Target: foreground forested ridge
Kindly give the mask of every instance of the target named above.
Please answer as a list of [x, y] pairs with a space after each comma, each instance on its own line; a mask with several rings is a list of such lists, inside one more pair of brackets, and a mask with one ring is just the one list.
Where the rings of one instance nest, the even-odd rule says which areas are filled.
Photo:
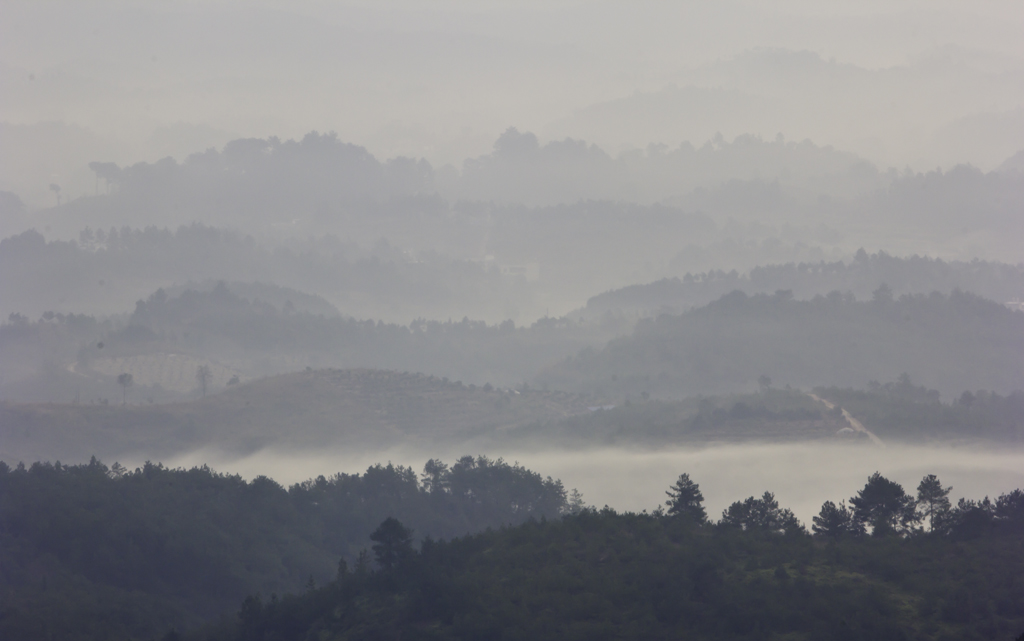
[[340, 557], [354, 564], [371, 542], [369, 536], [382, 519], [392, 515], [415, 528], [416, 535], [446, 538], [535, 518], [555, 518], [582, 505], [578, 493], [568, 494], [559, 482], [514, 465], [481, 457], [464, 457], [451, 466], [431, 459], [420, 476], [408, 467], [374, 465], [364, 473], [320, 477], [285, 489], [265, 476], [249, 482], [204, 468], [170, 469], [151, 463], [131, 472], [116, 464], [110, 468], [95, 460], [86, 465], [37, 464], [12, 469], [0, 461], [0, 639], [146, 639], [170, 627], [192, 626], [231, 610], [248, 593], [294, 592], [309, 581], [321, 583], [333, 577]]
[[665, 509], [639, 514], [587, 509], [558, 521], [535, 522], [446, 542], [427, 540], [414, 552], [404, 526], [389, 518], [375, 532], [376, 569], [361, 561], [353, 568], [342, 564], [334, 582], [299, 596], [250, 596], [242, 606], [238, 622], [192, 635], [196, 639], [264, 640], [300, 638], [507, 639], [624, 638], [763, 639], [1013, 639], [1024, 630], [1024, 493], [1017, 489], [995, 500], [948, 502], [949, 489], [931, 474], [923, 478], [914, 496], [876, 472], [848, 503], [827, 501], [813, 521], [812, 535], [769, 493], [730, 504], [716, 524], [707, 519], [699, 486], [684, 473], [670, 490]]
[[[929, 474], [910, 492], [876, 472], [848, 501], [826, 501], [808, 529], [769, 492], [733, 502], [715, 519], [708, 516], [699, 485], [685, 473], [670, 487], [664, 507], [639, 514], [585, 507], [577, 493], [569, 497], [559, 483], [500, 461], [465, 457], [452, 466], [429, 460], [420, 478], [406, 467], [374, 466], [361, 475], [322, 477], [285, 489], [263, 476], [249, 483], [202, 468], [185, 471], [150, 465], [130, 472], [117, 465], [0, 467], [1, 638], [27, 639], [191, 639], [508, 638], [649, 638], [752, 639], [781, 634], [798, 639], [1012, 639], [1024, 629], [1024, 491], [951, 504], [950, 489]], [[248, 592], [237, 618], [217, 616], [239, 606]], [[513, 525], [462, 536], [498, 524]]]

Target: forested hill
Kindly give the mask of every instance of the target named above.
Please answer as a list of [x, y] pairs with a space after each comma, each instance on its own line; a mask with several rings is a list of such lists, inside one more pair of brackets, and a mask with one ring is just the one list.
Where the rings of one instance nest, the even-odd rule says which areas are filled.
[[246, 594], [298, 592], [304, 585], [322, 584], [336, 576], [339, 560], [355, 565], [372, 543], [370, 535], [383, 519], [394, 516], [415, 529], [415, 538], [456, 536], [535, 518], [555, 518], [581, 505], [577, 494], [573, 504], [560, 482], [515, 465], [468, 455], [450, 466], [434, 459], [428, 462], [421, 476], [409, 467], [374, 465], [362, 473], [321, 476], [285, 489], [269, 478], [259, 477], [249, 482], [205, 468], [171, 469], [150, 462], [135, 471], [96, 462], [76, 466], [38, 463], [13, 469], [0, 461], [0, 637], [6, 641], [158, 639], [170, 628], [192, 627], [220, 616], [229, 616]]
[[[16, 313], [35, 317], [46, 311], [94, 314], [122, 313], [160, 288], [179, 288], [189, 282], [235, 281], [272, 283], [323, 296], [347, 315], [388, 320], [469, 315], [474, 318], [506, 317], [506, 309], [524, 304], [526, 294], [503, 280], [498, 272], [481, 264], [428, 251], [414, 259], [376, 236], [371, 250], [332, 236], [286, 244], [258, 242], [248, 234], [196, 224], [171, 228], [89, 228], [82, 219], [76, 219], [77, 241], [48, 240], [34, 230], [0, 240], [0, 315]], [[302, 301], [291, 299], [300, 311]]]
[[942, 402], [938, 391], [915, 385], [905, 374], [896, 381], [869, 384], [866, 389], [815, 388], [814, 395], [837, 406], [831, 409], [804, 390], [770, 388], [770, 382], [757, 392], [716, 396], [703, 395], [676, 401], [636, 398], [614, 407], [577, 415], [551, 423], [526, 425], [498, 436], [508, 442], [543, 444], [570, 449], [621, 447], [633, 449], [659, 449], [671, 446], [761, 442], [778, 443], [795, 441], [861, 443], [869, 441], [866, 432], [855, 431], [844, 411], [887, 444], [896, 443], [964, 443], [1010, 446], [1024, 444], [1024, 390], [1002, 395], [985, 390], [965, 391], [957, 397]]
[[243, 381], [310, 368], [371, 368], [421, 372], [478, 385], [519, 386], [543, 368], [588, 345], [600, 345], [632, 326], [613, 322], [580, 323], [566, 319], [543, 318], [526, 327], [518, 327], [510, 320], [495, 324], [471, 320], [426, 321], [398, 324], [342, 316], [320, 298], [285, 288], [224, 282], [181, 290], [174, 296], [161, 289], [135, 304], [134, 313], [114, 319], [98, 319], [93, 316], [47, 312], [35, 321], [17, 313], [0, 325], [0, 359], [3, 365], [0, 398], [22, 402], [67, 402], [76, 398], [89, 402], [123, 396], [115, 381], [122, 372], [134, 376], [128, 402], [166, 402], [195, 398], [200, 394], [194, 374], [204, 364], [212, 371], [207, 391], [221, 391], [229, 381]]
[[234, 453], [250, 453], [267, 447], [306, 451], [325, 447], [350, 448], [378, 451], [400, 444], [409, 445], [463, 444], [475, 436], [490, 435], [527, 423], [556, 420], [585, 411], [591, 401], [574, 394], [468, 385], [431, 376], [380, 370], [358, 369], [301, 371], [232, 386], [223, 392], [192, 401], [159, 405], [33, 404], [0, 403], [0, 450], [6, 460], [55, 458], [77, 461], [87, 451], [107, 459], [134, 457], [165, 458], [207, 446]]
[[891, 288], [895, 296], [936, 292], [947, 294], [958, 288], [997, 302], [1024, 300], [1024, 266], [976, 260], [970, 262], [915, 256], [902, 258], [882, 252], [869, 254], [861, 248], [851, 261], [773, 264], [756, 267], [745, 273], [717, 270], [630, 286], [600, 294], [589, 299], [586, 306], [570, 316], [594, 317], [607, 313], [644, 316], [653, 316], [664, 313], [676, 314], [705, 305], [728, 293], [738, 290], [750, 295], [761, 293], [769, 294], [779, 290], [792, 290], [795, 299], [807, 299], [834, 291], [849, 292], [859, 299], [867, 298], [883, 283]]
[[893, 380], [904, 372], [919, 383], [945, 394], [961, 394], [964, 390], [989, 389], [1003, 394], [1024, 388], [1024, 314], [971, 294], [959, 292], [893, 297], [890, 288], [880, 287], [867, 302], [836, 292], [807, 301], [796, 301], [788, 291], [750, 296], [736, 291], [704, 307], [676, 316], [666, 315], [640, 322], [631, 336], [611, 341], [603, 350], [586, 350], [541, 374], [537, 380], [554, 388], [617, 396], [649, 394], [670, 398], [732, 390], [754, 389], [760, 376], [769, 376], [777, 386], [833, 385], [860, 388], [872, 380]]
[[962, 500], [954, 507], [936, 476], [924, 477], [915, 497], [876, 472], [849, 503], [826, 501], [812, 525], [814, 537], [769, 492], [732, 503], [716, 523], [705, 520], [699, 486], [684, 474], [669, 492], [668, 513], [617, 514], [611, 509], [583, 511], [563, 519], [489, 532], [450, 542], [424, 542], [419, 552], [409, 546], [400, 523], [384, 522], [376, 532], [376, 569], [363, 566], [341, 572], [334, 583], [301, 595], [269, 600], [254, 594], [242, 604], [237, 622], [185, 636], [197, 640], [249, 641], [299, 638], [340, 639], [695, 639], [701, 641], [744, 641], [758, 639], [921, 641], [1016, 639], [1024, 629], [1024, 494], [1019, 489], [989, 501]]
[[495, 141], [491, 153], [465, 161], [462, 173], [449, 167], [437, 171], [426, 160], [403, 157], [379, 160], [362, 147], [341, 141], [335, 134], [307, 133], [301, 140], [241, 139], [230, 141], [221, 150], [211, 149], [190, 155], [180, 163], [171, 158], [123, 167], [107, 162], [90, 162], [90, 167], [111, 197], [102, 206], [123, 211], [145, 203], [171, 217], [192, 210], [231, 221], [331, 214], [350, 206], [389, 201], [387, 209], [402, 210], [421, 197], [418, 207], [430, 206], [428, 196], [440, 191], [444, 198], [541, 205], [601, 199], [650, 203], [681, 195], [699, 186], [711, 186], [754, 175], [792, 187], [835, 196], [862, 193], [890, 185], [896, 174], [886, 174], [852, 153], [804, 142], [764, 141], [754, 136], [739, 136], [731, 143], [719, 138], [697, 149], [687, 142], [672, 150], [659, 146], [614, 157], [587, 141], [566, 139], [541, 144], [536, 135], [510, 128]]
[[952, 501], [938, 477], [926, 475], [914, 492], [875, 472], [848, 502], [827, 500], [807, 528], [769, 492], [733, 501], [720, 515], [707, 515], [700, 486], [684, 472], [668, 490], [664, 507], [639, 514], [590, 509], [557, 481], [505, 462], [466, 456], [451, 466], [430, 459], [419, 476], [410, 467], [373, 465], [362, 474], [336, 474], [284, 488], [264, 476], [248, 482], [203, 468], [172, 470], [151, 463], [131, 472], [116, 464], [0, 466], [0, 638], [30, 641], [59, 638], [74, 641], [149, 639], [260, 641], [295, 639], [410, 638], [414, 639], [591, 638], [745, 640], [780, 634], [799, 639], [1012, 639], [1024, 629], [1024, 492], [1013, 490], [991, 499]]

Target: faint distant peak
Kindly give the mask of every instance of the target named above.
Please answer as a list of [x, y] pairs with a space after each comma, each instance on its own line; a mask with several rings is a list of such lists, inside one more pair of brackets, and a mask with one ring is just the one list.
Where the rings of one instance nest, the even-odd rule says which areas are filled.
[[1024, 174], [1024, 149], [1018, 151], [997, 167], [996, 172], [1004, 174], [1017, 173]]

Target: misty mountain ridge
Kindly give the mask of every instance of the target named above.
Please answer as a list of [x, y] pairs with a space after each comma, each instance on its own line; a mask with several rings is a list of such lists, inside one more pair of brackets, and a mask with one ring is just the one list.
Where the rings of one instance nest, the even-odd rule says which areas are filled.
[[176, 641], [606, 639], [973, 641], [1024, 638], [1024, 490], [1024, 442], [1024, 12], [1010, 0], [987, 3], [778, 3], [462, 2], [325, 3], [321, 0], [42, 3], [8, 0], [0, 11], [0, 638], [30, 641]]
[[118, 193], [117, 207], [143, 206], [151, 211], [156, 205], [167, 215], [188, 206], [208, 212], [215, 199], [221, 208], [217, 215], [225, 223], [248, 213], [250, 223], [262, 222], [252, 215], [288, 206], [307, 216], [326, 206], [340, 209], [437, 192], [449, 201], [474, 200], [533, 205], [548, 205], [585, 199], [651, 203], [684, 195], [696, 187], [715, 187], [732, 180], [780, 181], [788, 187], [845, 198], [886, 186], [893, 178], [858, 156], [809, 142], [764, 141], [759, 136], [737, 135], [731, 144], [718, 133], [697, 147], [687, 142], [673, 148], [657, 143], [613, 156], [595, 145], [569, 138], [541, 144], [534, 134], [511, 127], [495, 141], [491, 154], [465, 160], [461, 172], [449, 165], [436, 170], [426, 160], [401, 157], [380, 161], [362, 146], [342, 142], [335, 133], [310, 132], [300, 140], [236, 139], [221, 148], [192, 153], [179, 162], [169, 157], [152, 163], [142, 162], [123, 167], [111, 162], [89, 162], [97, 191]]
[[[591, 298], [587, 305], [560, 318], [545, 317], [531, 324], [417, 319], [410, 323], [387, 323], [340, 313], [322, 298], [285, 287], [253, 283], [214, 283], [157, 290], [111, 318], [48, 311], [35, 320], [17, 312], [0, 325], [0, 351], [6, 363], [0, 389], [6, 399], [31, 401], [112, 398], [120, 392], [113, 381], [121, 372], [133, 373], [136, 398], [166, 402], [196, 393], [195, 369], [204, 363], [211, 368], [213, 389], [219, 389], [234, 377], [245, 380], [314, 367], [368, 367], [423, 372], [469, 383], [514, 386], [533, 379], [540, 371], [586, 348], [601, 348], [610, 339], [630, 333], [638, 319], [681, 314], [737, 292], [763, 294], [786, 290], [798, 301], [827, 295], [849, 301], [869, 299], [882, 282], [897, 297], [965, 291], [983, 292], [1000, 302], [1019, 300], [1024, 292], [1024, 273], [1019, 266], [982, 262], [960, 263], [919, 257], [903, 258], [860, 251], [851, 262], [767, 265], [743, 274], [720, 270], [608, 292]], [[60, 243], [47, 243], [43, 252], [33, 249], [32, 258], [81, 256], [74, 273], [87, 279], [93, 259], [113, 259], [100, 275], [137, 278], [151, 262], [134, 269], [135, 261], [168, 249], [149, 245], [145, 234], [119, 234], [114, 242], [129, 250], [102, 249], [94, 253]], [[212, 230], [193, 229], [166, 236], [171, 248], [179, 245], [191, 255], [209, 240], [218, 260], [233, 255], [220, 253], [233, 247]], [[864, 372], [842, 381], [812, 377], [801, 384], [858, 384], [871, 378], [890, 378], [909, 369], [896, 364], [896, 371]], [[279, 259], [290, 254], [255, 252], [252, 263], [265, 269], [274, 263], [260, 263], [260, 257]], [[13, 271], [19, 290], [31, 294], [24, 272]], [[42, 262], [36, 272], [66, 267]], [[11, 240], [0, 243], [0, 259], [10, 247]], [[108, 285], [120, 288], [118, 279]]]
[[[539, 306], [516, 280], [502, 277], [497, 265], [454, 259], [429, 251], [413, 257], [379, 239], [370, 249], [331, 236], [292, 242], [263, 243], [239, 232], [197, 224], [171, 229], [82, 229], [74, 241], [47, 240], [34, 230], [0, 241], [0, 313], [38, 315], [47, 310], [64, 313], [113, 314], [126, 312], [136, 300], [145, 299], [160, 287], [175, 292], [190, 282], [260, 282], [316, 294], [350, 315], [406, 322], [416, 317], [447, 318], [452, 315], [503, 319], [517, 316], [519, 307], [534, 309]], [[44, 280], [49, 284], [42, 292], [36, 285]]]
[[707, 396], [701, 395], [673, 401], [660, 400], [643, 394], [630, 397], [616, 405], [554, 421], [533, 423], [504, 432], [496, 440], [500, 444], [533, 443], [535, 447], [554, 447], [568, 450], [613, 448], [630, 451], [648, 451], [666, 448], [708, 448], [745, 443], [799, 443], [825, 445], [875, 447], [902, 444], [963, 447], [996, 444], [1012, 448], [1024, 442], [1024, 389], [1003, 396], [986, 390], [966, 391], [946, 402], [940, 400], [940, 392], [914, 384], [907, 374], [889, 382], [870, 381], [865, 388], [815, 387], [812, 392], [787, 387], [774, 387], [770, 378], [762, 378], [758, 391]]
[[867, 299], [880, 284], [885, 283], [896, 296], [937, 291], [947, 294], [958, 288], [997, 302], [1024, 301], [1024, 266], [982, 261], [946, 261], [925, 256], [896, 257], [881, 251], [870, 255], [861, 248], [850, 261], [773, 264], [758, 266], [747, 272], [716, 270], [629, 286], [590, 297], [585, 307], [566, 314], [571, 317], [594, 318], [607, 313], [639, 317], [648, 317], [664, 314], [678, 314], [707, 304], [737, 289], [747, 294], [770, 294], [780, 290], [790, 290], [796, 300], [805, 300], [834, 291], [848, 292], [860, 300]]
[[249, 282], [214, 280], [210, 279], [200, 283], [189, 282], [175, 287], [164, 288], [164, 295], [169, 299], [179, 298], [187, 291], [205, 293], [223, 287], [242, 299], [266, 303], [281, 311], [309, 314], [314, 316], [337, 317], [341, 315], [336, 307], [319, 295], [305, 293], [290, 287], [274, 285], [258, 282]]
[[[86, 317], [47, 317], [33, 324], [21, 319], [0, 327], [12, 364], [31, 336], [50, 354], [78, 350], [66, 385], [65, 398], [85, 388], [84, 404], [44, 405], [5, 404], [3, 422], [10, 427], [0, 448], [32, 459], [57, 447], [65, 460], [84, 447], [108, 458], [150, 452], [163, 457], [204, 447], [243, 454], [264, 448], [383, 448], [389, 446], [465, 443], [469, 440], [537, 447], [589, 435], [595, 445], [717, 442], [832, 438], [841, 427], [801, 393], [778, 392], [783, 405], [761, 411], [761, 398], [725, 401], [724, 418], [691, 402], [679, 410], [655, 400], [744, 391], [758, 385], [842, 387], [895, 378], [897, 370], [954, 395], [981, 388], [1005, 395], [1024, 388], [1024, 373], [1014, 355], [1021, 353], [1023, 313], [966, 293], [894, 296], [883, 286], [865, 303], [838, 292], [797, 302], [789, 292], [749, 296], [736, 291], [707, 306], [679, 315], [641, 321], [631, 335], [578, 351], [588, 329], [563, 320], [521, 329], [460, 323], [450, 327], [392, 327], [300, 313], [282, 313], [267, 304], [242, 299], [222, 285], [209, 292], [187, 291], [173, 300], [160, 292], [138, 305], [131, 322], [118, 326]], [[232, 344], [257, 362], [278, 350], [282, 357], [302, 355], [302, 341], [310, 341], [308, 354], [337, 342], [321, 329], [339, 323], [337, 337], [355, 333], [348, 349], [377, 344], [376, 366], [396, 357], [411, 362], [421, 353], [424, 372], [491, 354], [498, 368], [533, 362], [533, 372], [562, 351], [568, 358], [529, 377], [532, 385], [500, 390], [489, 384], [450, 383], [446, 378], [376, 370], [310, 370], [242, 383], [216, 361], [229, 362]], [[995, 426], [990, 437], [998, 440], [1017, 433], [1018, 417], [972, 419], [955, 414], [936, 420], [930, 409], [921, 428], [903, 418], [880, 420], [899, 438], [959, 438], [986, 433], [955, 428], [981, 419]], [[174, 366], [188, 389], [200, 364], [209, 368], [211, 397], [187, 403], [139, 404], [161, 387], [153, 381]], [[98, 403], [87, 384], [104, 380], [110, 395], [119, 371], [133, 371], [141, 387], [119, 390], [133, 405]], [[905, 391], [902, 381], [898, 397], [932, 405], [940, 393]], [[586, 418], [594, 408], [632, 404], [641, 409]], [[852, 399], [874, 412], [881, 400]], [[59, 331], [78, 332], [76, 340], [54, 340]], [[616, 418], [610, 433], [604, 417]], [[43, 378], [52, 390], [59, 380]]]
[[749, 296], [737, 290], [708, 305], [677, 315], [663, 315], [639, 321], [632, 335], [613, 340], [602, 350], [588, 349], [537, 376], [537, 381], [552, 388], [615, 396], [649, 394], [664, 398], [752, 389], [765, 374], [778, 384], [805, 387], [820, 385], [859, 386], [866, 380], [891, 380], [903, 373], [945, 394], [960, 394], [964, 389], [982, 388], [1007, 393], [1024, 388], [1024, 365], [1018, 357], [1024, 350], [1024, 313], [964, 292], [905, 295], [895, 299], [890, 288], [884, 285], [875, 291], [871, 301], [861, 301], [837, 291], [805, 301], [794, 300], [791, 290]]
[[1001, 173], [1020, 173], [1024, 172], [1024, 150], [1020, 150], [1001, 164], [997, 170]]
[[938, 391], [915, 385], [907, 374], [885, 385], [873, 381], [866, 387], [819, 386], [813, 391], [832, 406], [799, 389], [773, 387], [772, 380], [761, 376], [761, 391], [660, 400], [642, 392], [615, 404], [606, 396], [545, 391], [525, 386], [515, 389], [468, 385], [431, 376], [367, 369], [359, 370], [310, 370], [244, 383], [193, 401], [167, 404], [32, 404], [0, 402], [0, 420], [5, 426], [0, 447], [12, 460], [38, 460], [45, 455], [71, 461], [83, 450], [110, 460], [170, 459], [197, 455], [234, 460], [261, 452], [274, 456], [359, 452], [437, 452], [469, 447], [523, 452], [566, 451], [659, 451], [668, 448], [706, 448], [732, 444], [804, 443], [842, 447], [904, 444], [1013, 447], [1024, 441], [1024, 390], [1004, 395], [984, 390], [966, 391], [943, 403]]
[[18, 460], [35, 460], [45, 455], [70, 461], [87, 449], [108, 460], [136, 457], [163, 459], [204, 448], [243, 456], [268, 447], [283, 451], [350, 450], [382, 450], [396, 446], [448, 447], [469, 442], [475, 438], [492, 438], [512, 428], [537, 421], [546, 422], [587, 411], [593, 400], [575, 394], [469, 385], [432, 376], [381, 370], [360, 369], [356, 370], [309, 370], [275, 376], [228, 387], [222, 392], [192, 401], [158, 405], [38, 404], [0, 403], [0, 421], [6, 428], [0, 436], [0, 451]]
[[685, 142], [674, 148], [653, 142], [645, 148], [621, 152], [615, 158], [595, 145], [574, 139], [556, 140], [542, 145], [534, 134], [510, 128], [496, 141], [494, 153], [464, 162], [460, 184], [448, 197], [539, 205], [573, 202], [580, 199], [607, 200], [647, 203], [682, 197], [698, 187], [715, 188], [734, 180], [776, 181], [793, 190], [840, 197], [847, 197], [884, 187], [892, 179], [861, 158], [828, 146], [820, 147], [807, 140], [800, 143], [787, 142], [780, 137], [768, 142], [754, 135], [739, 135], [730, 143], [718, 133], [699, 146]]
[[[180, 164], [170, 160], [124, 168], [100, 162], [95, 169], [118, 187], [111, 194], [76, 200], [44, 212], [26, 213], [13, 196], [8, 214], [55, 237], [77, 237], [79, 249], [54, 245], [31, 233], [2, 240], [0, 261], [9, 260], [0, 312], [112, 313], [155, 289], [191, 281], [220, 280], [273, 282], [320, 295], [348, 314], [405, 323], [414, 318], [462, 317], [529, 322], [552, 311], [557, 316], [583, 304], [593, 292], [723, 267], [748, 270], [762, 263], [832, 261], [852, 255], [861, 246], [882, 246], [892, 253], [1019, 262], [1020, 207], [1024, 206], [1024, 174], [1010, 171], [985, 174], [968, 166], [922, 174], [888, 172], [883, 176], [854, 158], [825, 148], [745, 138], [700, 149], [646, 152], [638, 176], [658, 173], [646, 164], [664, 156], [669, 178], [711, 164], [700, 159], [722, 156], [722, 168], [743, 165], [744, 154], [769, 168], [790, 149], [807, 168], [830, 165], [817, 156], [828, 156], [855, 173], [882, 177], [882, 185], [849, 199], [785, 186], [785, 182], [735, 178], [711, 187], [699, 186], [666, 204], [642, 205], [607, 200], [578, 200], [571, 204], [531, 206], [447, 199], [438, 193], [440, 176], [421, 160], [401, 159], [380, 163], [361, 148], [313, 133], [300, 141], [239, 140]], [[573, 184], [539, 170], [552, 163], [599, 186], [615, 183], [596, 165], [629, 169], [629, 154], [614, 158], [581, 142], [539, 144], [534, 136], [509, 131], [492, 153], [455, 181], [477, 179], [520, 194], [544, 193], [547, 185]], [[148, 221], [189, 221], [198, 217], [239, 230], [230, 231], [191, 224], [187, 232], [138, 227]], [[116, 272], [123, 266], [110, 250], [142, 253], [127, 279]], [[53, 276], [48, 301], [37, 300], [33, 272]], [[69, 269], [78, 256], [94, 267]], [[113, 300], [107, 282], [122, 282]], [[179, 249], [200, 254], [182, 258]]]
[[[772, 137], [776, 131], [795, 139], [827, 140], [831, 146], [848, 149], [879, 164], [905, 165], [908, 150], [915, 160], [929, 157], [945, 167], [968, 159], [978, 166], [993, 168], [1024, 144], [1024, 114], [1020, 110], [1022, 72], [1017, 64], [983, 59], [975, 53], [946, 46], [902, 65], [873, 69], [822, 58], [819, 53], [772, 48], [757, 48], [716, 62], [681, 71], [661, 89], [637, 91], [632, 95], [592, 104], [546, 126], [545, 133], [588, 139], [613, 148], [639, 141], [706, 140], [723, 131], [729, 137], [751, 132]], [[973, 121], [974, 141], [960, 130], [966, 120]], [[834, 131], [837, 120], [848, 124], [845, 132]], [[864, 120], [871, 121], [871, 132], [866, 131]]]
[[[599, 346], [631, 325], [611, 318], [584, 324], [562, 318], [543, 318], [528, 326], [517, 327], [510, 319], [495, 325], [469, 319], [441, 321], [416, 320], [405, 326], [325, 312], [323, 300], [286, 289], [256, 284], [237, 286], [220, 283], [207, 290], [185, 289], [173, 297], [162, 289], [137, 302], [133, 313], [112, 318], [46, 312], [36, 321], [16, 313], [0, 326], [0, 349], [5, 365], [0, 390], [4, 398], [37, 401], [64, 401], [73, 398], [111, 398], [115, 391], [114, 382], [121, 373], [132, 373], [135, 396], [157, 402], [177, 400], [197, 393], [196, 369], [204, 365], [210, 369], [209, 388], [220, 389], [231, 380], [244, 380], [297, 371], [307, 367], [371, 367], [423, 372], [482, 385], [516, 386], [529, 379], [541, 368], [588, 345]], [[269, 294], [285, 301], [279, 307], [265, 300], [240, 296], [234, 291]]]
[[[983, 258], [1020, 257], [1005, 235], [1020, 232], [1015, 210], [1024, 202], [1024, 181], [1016, 172], [983, 173], [966, 165], [922, 174], [880, 170], [853, 155], [806, 143], [770, 142], [742, 135], [729, 144], [719, 136], [699, 149], [686, 144], [675, 150], [653, 145], [643, 152], [625, 152], [614, 158], [594, 146], [573, 139], [541, 145], [534, 135], [510, 129], [496, 141], [493, 154], [466, 162], [461, 175], [451, 167], [435, 171], [426, 161], [399, 157], [381, 163], [361, 147], [341, 142], [335, 135], [309, 134], [299, 141], [249, 139], [232, 141], [222, 149], [192, 155], [181, 164], [169, 159], [122, 168], [112, 163], [92, 163], [98, 182], [114, 189], [109, 195], [80, 198], [34, 214], [8, 215], [7, 228], [46, 227], [59, 237], [74, 237], [85, 223], [94, 227], [184, 224], [196, 221], [234, 227], [264, 237], [289, 238], [335, 234], [365, 245], [383, 237], [407, 251], [435, 250], [480, 261], [493, 252], [487, 247], [494, 222], [514, 218], [521, 207], [582, 206], [587, 202], [664, 203], [688, 215], [701, 214], [721, 225], [730, 219], [791, 227], [796, 241], [830, 247], [884, 241], [891, 251], [920, 253], [927, 247], [946, 256], [988, 246]], [[830, 240], [819, 239], [814, 229], [832, 227]], [[493, 212], [483, 220], [466, 213], [482, 209]]]
[[[500, 129], [518, 122], [552, 140], [587, 140], [615, 153], [662, 142], [673, 147], [686, 140], [698, 146], [721, 131], [729, 138], [753, 133], [772, 140], [779, 131], [792, 140], [811, 140], [854, 152], [880, 166], [948, 167], [966, 161], [989, 170], [1024, 145], [1019, 62], [952, 45], [932, 49], [907, 61], [878, 68], [828, 59], [813, 51], [761, 46], [683, 69], [675, 61], [671, 69], [637, 86], [611, 84], [607, 70], [585, 75], [605, 88], [539, 117], [528, 116], [512, 104], [481, 122], [471, 123], [461, 135], [445, 135], [423, 122], [396, 124], [392, 117], [367, 128], [351, 126], [358, 114], [348, 111], [345, 136], [381, 157], [410, 156], [429, 148], [433, 166], [456, 165], [482, 154]], [[49, 109], [48, 103], [11, 109], [24, 114], [0, 128], [0, 138], [29, 162], [11, 162], [0, 168], [7, 181], [0, 188], [13, 190], [34, 207], [53, 200], [46, 186], [56, 174], [72, 199], [93, 190], [94, 178], [85, 166], [91, 160], [113, 160], [130, 165], [135, 158], [185, 157], [191, 151], [221, 146], [233, 138], [226, 130], [265, 131], [265, 126], [242, 125], [236, 115], [215, 123], [174, 112], [150, 122], [144, 132], [97, 133], [108, 128]], [[68, 101], [92, 83], [89, 72], [80, 77], [61, 67], [34, 81]], [[0, 79], [13, 97], [23, 93], [30, 70], [0, 62]], [[533, 50], [518, 58], [538, 66], [529, 78], [547, 78], [552, 61]], [[339, 127], [330, 113], [307, 119], [307, 129]], [[374, 74], [356, 74], [344, 86], [372, 81]], [[446, 57], [440, 68], [464, 65], [463, 56]], [[361, 113], [373, 120], [386, 112], [378, 107]], [[406, 51], [408, 33], [393, 44]], [[206, 66], [185, 76], [192, 79], [209, 71]], [[119, 102], [134, 103], [139, 97], [122, 95]], [[568, 88], [561, 82], [546, 87], [550, 91]], [[379, 47], [378, 34], [363, 45]], [[376, 95], [376, 91], [354, 91], [354, 96]], [[472, 59], [480, 55], [479, 41], [474, 43]], [[121, 68], [119, 55], [107, 62]], [[265, 53], [257, 48], [249, 61]], [[605, 65], [618, 63], [601, 55]]]

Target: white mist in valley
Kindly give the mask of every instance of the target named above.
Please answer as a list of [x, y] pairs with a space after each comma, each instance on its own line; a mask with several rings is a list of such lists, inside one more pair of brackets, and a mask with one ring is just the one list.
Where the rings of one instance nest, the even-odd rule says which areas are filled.
[[[826, 499], [836, 502], [853, 497], [875, 471], [900, 484], [912, 495], [923, 476], [936, 473], [945, 486], [952, 486], [951, 499], [994, 497], [1024, 485], [1024, 451], [1016, 449], [981, 449], [970, 447], [942, 447], [893, 445], [883, 448], [865, 445], [796, 443], [789, 444], [724, 445], [697, 449], [668, 449], [644, 452], [624, 449], [525, 451], [488, 451], [486, 455], [516, 462], [542, 475], [560, 479], [567, 489], [578, 488], [587, 504], [597, 507], [607, 505], [619, 511], [651, 511], [665, 500], [665, 491], [683, 471], [700, 484], [710, 516], [716, 520], [731, 502], [772, 490], [782, 506], [792, 509], [807, 527]], [[204, 449], [167, 461], [168, 465], [187, 467], [206, 463], [218, 471], [233, 473], [249, 479], [259, 475], [269, 476], [284, 485], [338, 472], [359, 473], [377, 463], [412, 466], [419, 473], [428, 458], [439, 458], [450, 464], [470, 451], [415, 451], [399, 448], [379, 452], [327, 451], [304, 453], [264, 450], [241, 459]]]

